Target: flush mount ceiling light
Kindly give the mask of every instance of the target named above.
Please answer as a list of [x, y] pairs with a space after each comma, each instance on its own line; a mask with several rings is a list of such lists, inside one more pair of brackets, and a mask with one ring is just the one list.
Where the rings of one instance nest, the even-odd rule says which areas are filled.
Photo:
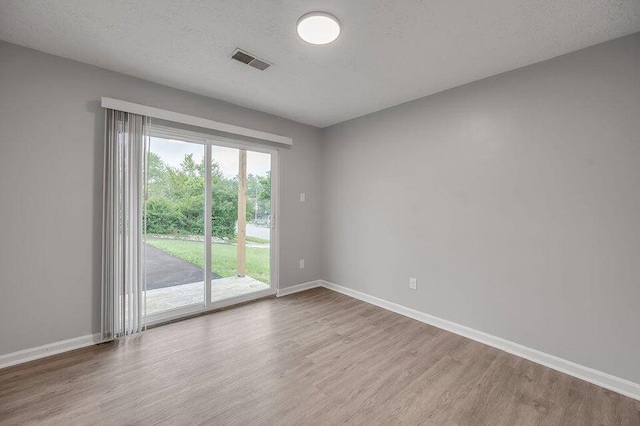
[[340, 23], [334, 15], [324, 12], [311, 12], [304, 15], [298, 20], [297, 27], [298, 35], [305, 41], [311, 44], [320, 45], [330, 43], [337, 39], [340, 33]]

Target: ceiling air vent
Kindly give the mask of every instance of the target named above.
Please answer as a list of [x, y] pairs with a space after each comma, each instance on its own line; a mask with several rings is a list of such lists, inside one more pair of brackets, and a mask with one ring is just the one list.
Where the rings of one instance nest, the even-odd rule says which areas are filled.
[[247, 52], [243, 51], [237, 48], [233, 53], [231, 57], [233, 59], [243, 63], [260, 70], [263, 71], [272, 65], [271, 64], [259, 59], [252, 55]]

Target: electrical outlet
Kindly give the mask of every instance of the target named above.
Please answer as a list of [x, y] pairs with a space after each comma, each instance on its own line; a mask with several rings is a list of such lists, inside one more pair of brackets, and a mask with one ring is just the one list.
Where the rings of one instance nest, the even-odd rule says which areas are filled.
[[300, 269], [304, 269], [305, 267], [305, 261], [306, 260], [302, 259], [299, 261], [299, 265]]
[[412, 277], [411, 277], [409, 281], [409, 288], [413, 290], [417, 290], [417, 279]]
[[306, 200], [306, 195], [303, 191], [303, 193], [300, 193], [300, 202], [305, 202]]

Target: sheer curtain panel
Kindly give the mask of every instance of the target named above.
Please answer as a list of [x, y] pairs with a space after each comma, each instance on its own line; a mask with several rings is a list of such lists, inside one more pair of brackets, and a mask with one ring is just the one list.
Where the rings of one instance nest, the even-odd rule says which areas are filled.
[[102, 294], [102, 339], [108, 340], [142, 331], [144, 327], [144, 299], [145, 281], [143, 267], [143, 214], [145, 159], [148, 118], [140, 115], [108, 109], [106, 113], [105, 146], [103, 239]]

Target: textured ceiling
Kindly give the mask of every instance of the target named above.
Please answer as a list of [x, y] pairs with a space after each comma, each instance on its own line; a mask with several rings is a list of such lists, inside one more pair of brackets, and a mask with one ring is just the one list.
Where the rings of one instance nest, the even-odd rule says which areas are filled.
[[[453, 87], [635, 32], [640, 31], [640, 0], [377, 0], [270, 0], [193, 0], [187, 1], [165, 0], [1, 0], [0, 5], [0, 40], [6, 41], [170, 86], [220, 99], [320, 127], [326, 126]], [[314, 9], [334, 13], [343, 22], [343, 31], [336, 43], [316, 47], [305, 43], [296, 36], [295, 24], [299, 16]], [[228, 58], [237, 46], [275, 65], [262, 73]]]

